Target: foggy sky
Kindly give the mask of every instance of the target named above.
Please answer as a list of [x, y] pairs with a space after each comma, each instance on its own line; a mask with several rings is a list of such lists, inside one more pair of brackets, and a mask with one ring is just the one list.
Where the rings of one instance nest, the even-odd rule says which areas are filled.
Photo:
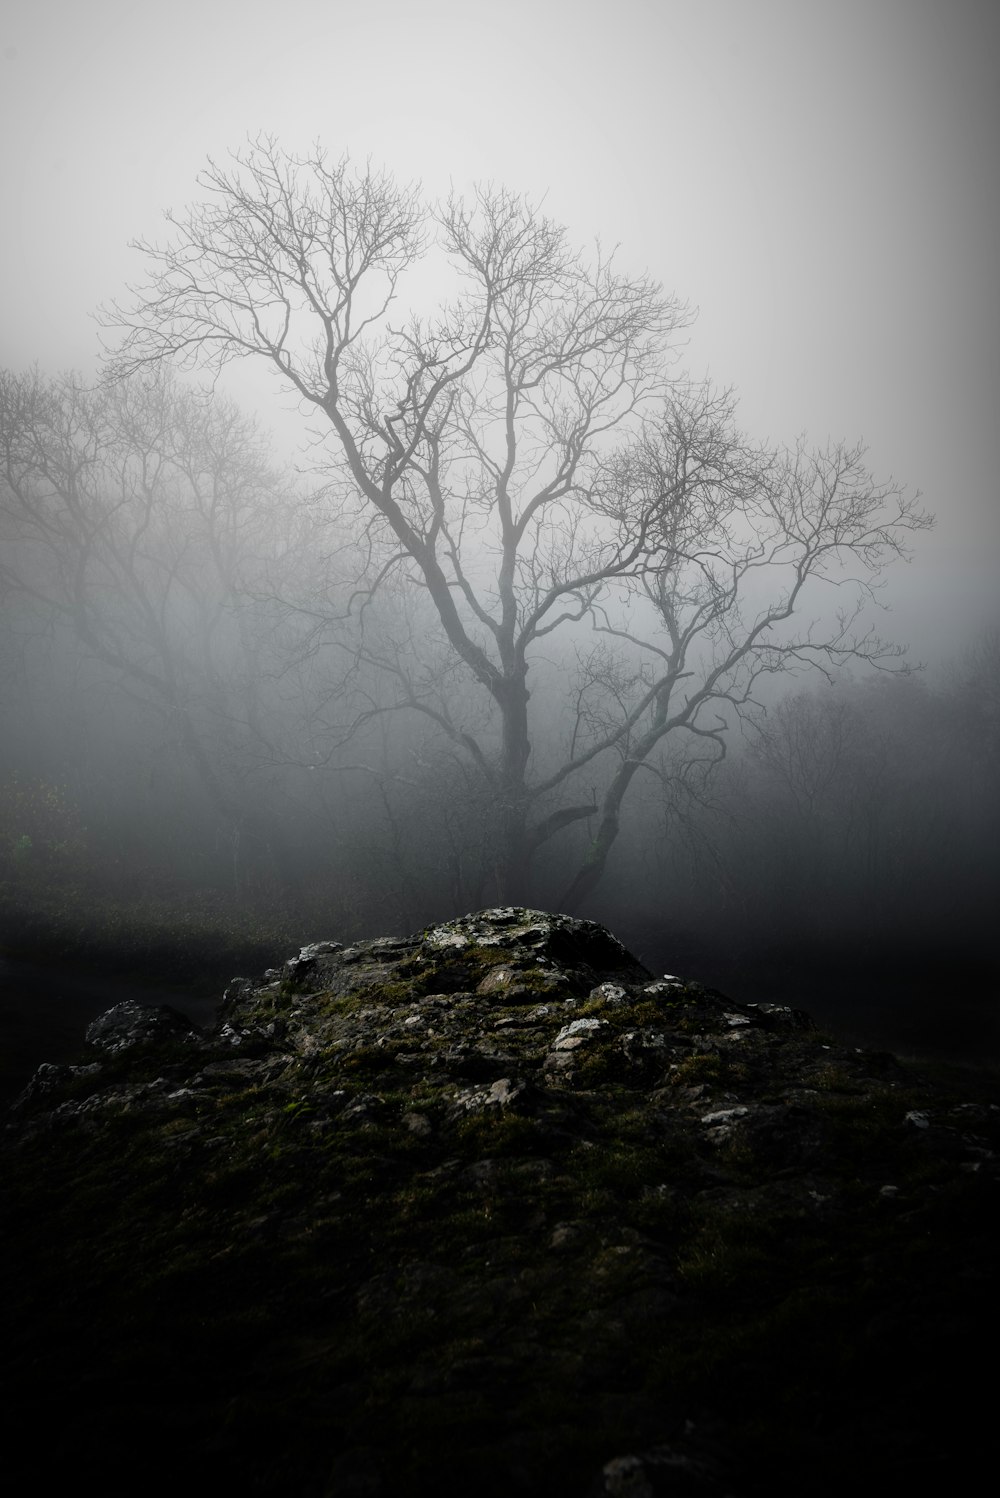
[[[997, 615], [995, 574], [1000, 553], [997, 434], [1000, 411], [1000, 209], [996, 176], [998, 12], [980, 0], [618, 0], [614, 5], [572, 0], [381, 0], [287, 0], [280, 7], [251, 0], [94, 0], [73, 9], [60, 0], [7, 0], [0, 19], [0, 190], [5, 228], [0, 240], [0, 365], [94, 370], [99, 341], [91, 313], [143, 273], [129, 238], [161, 236], [162, 210], [194, 200], [199, 168], [262, 129], [292, 150], [319, 140], [336, 156], [347, 150], [424, 184], [430, 195], [489, 179], [531, 194], [578, 239], [620, 244], [623, 265], [649, 271], [699, 310], [684, 363], [738, 389], [744, 427], [762, 438], [867, 439], [873, 471], [920, 489], [939, 522], [908, 571], [892, 575], [893, 614], [883, 632], [912, 642], [914, 657], [936, 664]], [[285, 420], [260, 382], [246, 384], [272, 426]]]

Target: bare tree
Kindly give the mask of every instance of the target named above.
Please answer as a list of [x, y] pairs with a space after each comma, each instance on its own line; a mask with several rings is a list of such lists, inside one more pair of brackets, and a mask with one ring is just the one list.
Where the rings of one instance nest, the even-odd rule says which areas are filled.
[[[604, 872], [629, 784], [666, 736], [681, 731], [722, 744], [725, 704], [746, 711], [758, 675], [798, 665], [887, 658], [894, 651], [857, 626], [874, 580], [924, 518], [897, 486], [872, 481], [859, 448], [777, 454], [754, 446], [738, 433], [729, 396], [672, 377], [672, 347], [686, 310], [645, 276], [627, 276], [598, 248], [590, 259], [569, 247], [566, 233], [517, 195], [493, 187], [425, 209], [416, 191], [320, 151], [296, 157], [262, 136], [224, 166], [211, 163], [200, 179], [206, 199], [170, 222], [174, 233], [166, 245], [139, 244], [150, 265], [149, 281], [105, 318], [122, 333], [114, 368], [127, 373], [167, 359], [218, 366], [245, 356], [266, 359], [327, 432], [333, 494], [371, 546], [372, 566], [354, 601], [358, 619], [389, 585], [426, 590], [447, 652], [492, 705], [496, 732], [471, 732], [434, 676], [433, 691], [404, 660], [421, 656], [419, 641], [382, 660], [392, 688], [387, 705], [435, 716], [436, 727], [473, 766], [498, 813], [500, 898], [524, 899], [533, 855], [564, 828], [597, 817], [596, 833], [562, 902], [575, 907]], [[534, 744], [531, 689], [557, 634], [574, 643], [579, 660], [562, 742]], [[393, 314], [411, 273], [448, 267], [452, 294], [432, 315]], [[825, 629], [813, 621], [813, 586], [826, 580], [855, 598]]]

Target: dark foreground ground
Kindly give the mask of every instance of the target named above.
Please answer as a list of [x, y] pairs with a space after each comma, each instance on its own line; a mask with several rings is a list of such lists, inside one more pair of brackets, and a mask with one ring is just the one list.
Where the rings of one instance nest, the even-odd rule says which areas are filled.
[[972, 1491], [992, 1447], [1000, 1142], [1000, 1089], [991, 1071], [910, 1063], [824, 1035], [794, 1008], [737, 1001], [683, 978], [654, 979], [600, 926], [513, 908], [482, 914], [402, 938], [315, 950], [229, 992], [220, 1025], [208, 1035], [127, 1005], [96, 1031], [80, 1066], [44, 1072], [10, 1117], [2, 1145], [5, 1312], [0, 1397], [11, 1428], [4, 1464], [15, 1491], [250, 1493], [303, 1498], [474, 1493], [485, 1498], [621, 1495], [721, 1498]]

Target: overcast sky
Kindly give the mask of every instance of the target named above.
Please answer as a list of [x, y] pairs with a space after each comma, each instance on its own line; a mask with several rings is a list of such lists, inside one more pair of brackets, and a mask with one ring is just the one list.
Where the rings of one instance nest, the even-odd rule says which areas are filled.
[[620, 244], [623, 264], [650, 272], [699, 309], [686, 363], [739, 390], [743, 425], [758, 436], [867, 439], [873, 471], [921, 489], [939, 524], [892, 586], [894, 612], [886, 631], [913, 644], [913, 655], [936, 665], [999, 614], [996, 575], [1000, 552], [1000, 205], [998, 199], [1000, 8], [989, 0], [409, 0], [161, 0], [7, 0], [0, 12], [0, 364], [94, 370], [99, 346], [91, 313], [142, 274], [130, 238], [161, 236], [162, 212], [196, 199], [199, 168], [262, 129], [293, 149], [319, 141], [422, 181], [430, 195], [488, 178], [535, 196], [580, 239]]

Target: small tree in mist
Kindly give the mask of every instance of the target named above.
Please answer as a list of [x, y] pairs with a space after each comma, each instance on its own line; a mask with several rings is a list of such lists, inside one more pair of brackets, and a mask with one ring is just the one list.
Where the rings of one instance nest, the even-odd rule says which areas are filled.
[[[425, 715], [463, 758], [481, 785], [498, 841], [496, 895], [524, 900], [533, 856], [556, 835], [587, 818], [592, 835], [560, 902], [576, 907], [600, 879], [618, 832], [623, 801], [636, 774], [672, 734], [708, 739], [720, 753], [728, 714], [748, 709], [760, 673], [897, 655], [861, 623], [874, 581], [925, 519], [896, 485], [872, 480], [859, 447], [767, 451], [739, 433], [730, 396], [678, 379], [672, 369], [676, 335], [687, 320], [683, 307], [645, 276], [628, 275], [598, 248], [590, 257], [571, 248], [565, 231], [507, 189], [488, 187], [435, 208], [384, 175], [314, 152], [296, 157], [264, 137], [200, 177], [205, 200], [170, 221], [174, 233], [166, 245], [139, 244], [151, 268], [148, 282], [106, 320], [124, 333], [115, 355], [119, 375], [170, 360], [218, 367], [243, 356], [266, 360], [322, 427], [335, 512], [365, 538], [371, 561], [351, 606], [357, 666], [383, 674], [386, 692], [339, 727], [338, 744], [387, 707]], [[379, 641], [373, 620], [381, 593], [415, 585], [430, 599], [445, 655], [438, 660], [430, 640]], [[532, 697], [557, 634], [569, 641], [577, 664], [560, 682], [561, 717]], [[449, 291], [432, 314], [394, 312], [408, 286], [444, 269]], [[838, 608], [825, 624], [814, 589], [836, 581]], [[491, 708], [484, 727], [466, 718], [470, 684]]]

